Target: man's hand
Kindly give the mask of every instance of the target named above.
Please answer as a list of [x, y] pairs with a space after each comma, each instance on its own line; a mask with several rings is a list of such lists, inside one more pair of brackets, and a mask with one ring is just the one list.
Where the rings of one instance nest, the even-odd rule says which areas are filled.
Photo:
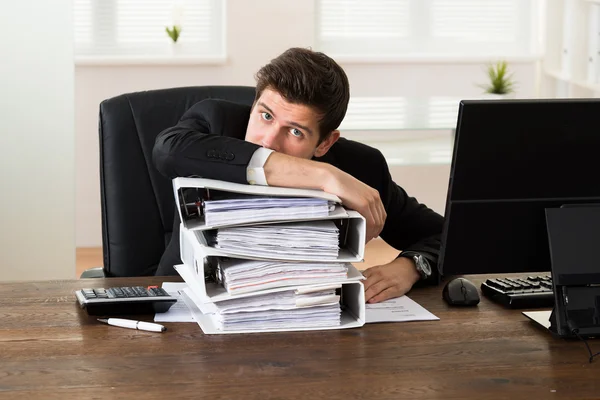
[[323, 191], [337, 195], [342, 200], [342, 204], [358, 212], [365, 218], [367, 226], [366, 231], [366, 242], [379, 236], [384, 226], [387, 215], [378, 191], [367, 185], [350, 175], [334, 167], [331, 170], [331, 178], [326, 181], [323, 186]]
[[389, 299], [402, 296], [407, 293], [420, 278], [419, 274], [412, 259], [405, 257], [400, 257], [387, 264], [373, 267], [363, 271], [363, 275], [367, 278], [364, 282], [365, 292], [365, 300], [369, 303], [377, 303]]
[[350, 175], [327, 163], [304, 159], [273, 151], [264, 165], [265, 176], [269, 185], [286, 187], [319, 189], [338, 196], [344, 205], [357, 211], [365, 218], [367, 224], [366, 235], [366, 242], [378, 237], [383, 228], [387, 215], [378, 191]]

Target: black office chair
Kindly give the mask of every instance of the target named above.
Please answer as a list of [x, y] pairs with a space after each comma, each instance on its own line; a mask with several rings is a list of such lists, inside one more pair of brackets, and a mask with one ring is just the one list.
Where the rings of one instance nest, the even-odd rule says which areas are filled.
[[251, 105], [255, 95], [255, 87], [239, 86], [206, 86], [165, 89], [124, 94], [105, 100], [100, 104], [99, 127], [100, 151], [100, 171], [103, 253], [103, 268], [95, 268], [84, 271], [81, 278], [100, 277], [118, 277], [151, 275], [156, 268], [171, 236], [175, 209], [172, 182], [156, 170], [152, 162], [152, 151], [156, 136], [163, 130], [176, 124], [185, 111], [198, 101], [209, 98], [217, 98]]

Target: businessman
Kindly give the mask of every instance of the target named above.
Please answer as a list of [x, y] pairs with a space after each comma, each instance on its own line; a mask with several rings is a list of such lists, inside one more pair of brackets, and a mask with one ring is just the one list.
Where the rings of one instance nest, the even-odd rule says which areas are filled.
[[[153, 151], [153, 160], [157, 169], [166, 177], [199, 176], [237, 183], [319, 189], [337, 195], [345, 206], [355, 210], [365, 217], [367, 224], [367, 241], [379, 236], [396, 249], [402, 250], [398, 258], [387, 264], [373, 267], [365, 271], [365, 297], [368, 302], [374, 303], [405, 294], [418, 282], [437, 284], [439, 274], [437, 267], [443, 218], [408, 194], [392, 180], [386, 161], [380, 151], [363, 144], [342, 138], [337, 129], [345, 116], [350, 96], [348, 79], [342, 68], [326, 54], [302, 48], [290, 48], [260, 69], [256, 75], [256, 96], [252, 107], [218, 99], [207, 99], [192, 106], [175, 126], [165, 130], [158, 135]], [[179, 219], [177, 211], [172, 235], [155, 275], [175, 275], [173, 265], [181, 263], [179, 255]]]

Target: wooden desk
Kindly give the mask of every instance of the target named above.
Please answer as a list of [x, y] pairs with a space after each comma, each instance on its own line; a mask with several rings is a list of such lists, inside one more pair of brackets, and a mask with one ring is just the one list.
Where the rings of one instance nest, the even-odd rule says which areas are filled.
[[[83, 286], [106, 287], [120, 285], [161, 284], [162, 278], [0, 283], [0, 399], [171, 399], [175, 398], [202, 399], [420, 399], [424, 398], [469, 399], [600, 398], [600, 361], [589, 364], [583, 344], [559, 339], [536, 327], [517, 311], [504, 309], [484, 299], [477, 308], [449, 308], [441, 299], [441, 287], [415, 290], [409, 295], [439, 317], [440, 321], [402, 323], [370, 324], [358, 329], [308, 332], [205, 336], [196, 323], [168, 324], [168, 331], [162, 334], [124, 329], [101, 324], [78, 308], [73, 292]], [[600, 341], [591, 342], [593, 350], [600, 351]]]

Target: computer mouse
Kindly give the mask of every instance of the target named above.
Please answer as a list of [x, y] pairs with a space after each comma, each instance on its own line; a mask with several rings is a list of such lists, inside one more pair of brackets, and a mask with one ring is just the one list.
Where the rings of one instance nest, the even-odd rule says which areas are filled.
[[449, 305], [456, 306], [476, 306], [480, 301], [480, 297], [476, 287], [472, 282], [464, 278], [454, 278], [447, 283], [443, 289], [442, 297]]

